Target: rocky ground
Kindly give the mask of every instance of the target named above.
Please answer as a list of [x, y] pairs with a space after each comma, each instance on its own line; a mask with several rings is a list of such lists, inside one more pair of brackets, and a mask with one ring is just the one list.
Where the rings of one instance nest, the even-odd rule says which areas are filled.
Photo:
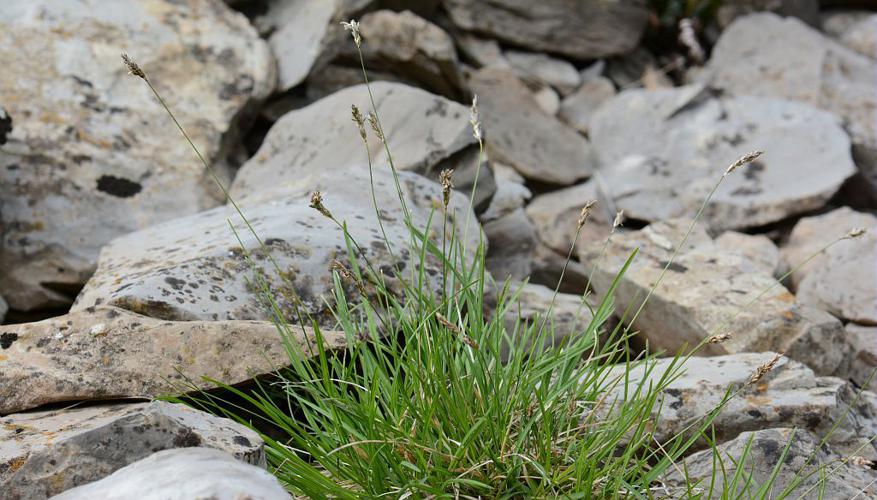
[[[148, 487], [156, 497], [281, 498], [288, 496], [265, 468], [261, 438], [241, 425], [184, 407], [150, 400], [205, 376], [230, 384], [243, 384], [282, 365], [287, 354], [249, 277], [251, 252], [284, 311], [294, 294], [325, 329], [331, 348], [344, 348], [329, 311], [332, 261], [348, 258], [341, 230], [307, 206], [312, 190], [322, 190], [326, 204], [380, 268], [404, 267], [407, 236], [390, 172], [379, 167], [373, 181], [383, 229], [374, 216], [366, 158], [349, 107], [370, 108], [354, 44], [338, 22], [360, 19], [363, 55], [414, 224], [423, 228], [435, 206], [439, 171], [453, 167], [457, 189], [448, 208], [458, 227], [472, 226], [463, 244], [475, 247], [480, 226], [489, 245], [488, 268], [497, 281], [523, 282], [521, 316], [544, 312], [563, 268], [582, 204], [599, 200], [564, 277], [554, 316], [559, 332], [580, 320], [579, 298], [591, 275], [596, 292], [604, 291], [633, 249], [641, 252], [618, 288], [617, 307], [636, 306], [670, 260], [691, 219], [731, 161], [754, 149], [766, 154], [727, 178], [633, 327], [652, 349], [674, 352], [721, 330], [731, 339], [708, 347], [665, 392], [657, 435], [672, 435], [718, 402], [729, 385], [744, 382], [777, 351], [786, 354], [770, 374], [732, 400], [716, 421], [720, 449], [732, 455], [754, 442], [748, 466], [767, 479], [788, 443], [792, 445], [779, 474], [779, 489], [813, 455], [817, 463], [839, 463], [825, 498], [877, 497], [877, 397], [869, 383], [877, 356], [877, 13], [829, 8], [815, 0], [727, 0], [707, 26], [694, 25], [694, 34], [662, 22], [644, 1], [477, 0], [119, 0], [3, 0], [0, 17], [0, 322], [0, 496], [7, 498], [128, 498]], [[119, 51], [129, 52], [149, 76], [266, 244], [262, 250], [146, 87], [120, 64]], [[467, 109], [477, 93], [487, 155], [470, 209], [478, 152]], [[686, 459], [692, 477], [708, 477], [712, 453], [699, 451]], [[382, 144], [370, 133], [366, 142], [376, 166], [388, 163]], [[298, 333], [302, 345], [314, 341], [308, 328]], [[384, 228], [398, 255], [381, 244]], [[868, 232], [845, 239], [855, 227]], [[836, 425], [827, 445], [819, 440]]]

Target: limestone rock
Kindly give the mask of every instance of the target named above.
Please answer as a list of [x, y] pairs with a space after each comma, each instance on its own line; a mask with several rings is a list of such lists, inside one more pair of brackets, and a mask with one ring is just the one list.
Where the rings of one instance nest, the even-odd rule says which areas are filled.
[[[784, 492], [794, 498], [807, 498], [816, 496], [829, 500], [846, 500], [852, 498], [868, 498], [877, 496], [877, 474], [869, 468], [855, 463], [846, 456], [821, 445], [821, 436], [801, 429], [779, 428], [744, 433], [734, 440], [718, 446], [718, 459], [712, 450], [704, 450], [686, 458], [683, 465], [688, 477], [684, 479], [675, 469], [669, 472], [668, 482], [672, 485], [685, 485], [687, 481], [700, 481], [700, 492], [705, 493], [712, 483], [714, 493], [711, 498], [718, 498], [727, 487], [727, 496], [734, 498], [764, 497], [775, 498]], [[777, 467], [779, 467], [771, 486], [763, 491], [758, 490], [770, 481]], [[733, 486], [737, 491], [732, 490], [731, 480], [739, 473], [742, 477]], [[716, 462], [719, 458], [724, 469], [716, 471]]]
[[760, 13], [739, 18], [725, 30], [713, 50], [711, 59], [702, 77], [729, 94], [779, 98], [802, 101], [840, 116], [852, 140], [856, 162], [873, 196], [877, 196], [877, 97], [873, 90], [873, 83], [877, 77], [877, 62], [853, 51], [794, 18], [782, 18], [770, 13]]
[[763, 235], [752, 235], [731, 231], [727, 231], [716, 238], [714, 242], [726, 252], [735, 252], [747, 258], [754, 264], [759, 267], [759, 272], [776, 277], [781, 276], [786, 270], [778, 247], [767, 237]]
[[[271, 319], [260, 289], [251, 284], [256, 266], [286, 319], [297, 322], [296, 304], [326, 328], [335, 324], [330, 308], [334, 303], [332, 268], [334, 260], [350, 265], [342, 228], [309, 206], [312, 191], [322, 191], [324, 204], [339, 223], [346, 223], [351, 237], [359, 247], [358, 266], [369, 264], [376, 274], [380, 270], [390, 289], [401, 293], [401, 279], [409, 279], [413, 270], [412, 252], [416, 252], [400, 206], [395, 180], [385, 168], [374, 170], [374, 193], [392, 253], [388, 251], [374, 209], [368, 168], [362, 165], [345, 169], [331, 169], [316, 175], [298, 177], [282, 196], [268, 202], [240, 202], [240, 206], [266, 248], [262, 248], [232, 208], [223, 207], [173, 221], [118, 238], [103, 249], [97, 270], [78, 298], [73, 310], [77, 312], [97, 304], [108, 304], [167, 320], [196, 320]], [[425, 231], [432, 211], [436, 210], [427, 236], [440, 248], [443, 213], [440, 186], [412, 172], [399, 172], [399, 183], [415, 228]], [[479, 242], [480, 228], [464, 195], [453, 191], [448, 211], [448, 228], [454, 227], [468, 255], [472, 257]], [[437, 257], [427, 254], [424, 286], [441, 293], [441, 264]], [[362, 298], [350, 283], [349, 302], [358, 303]]]
[[856, 384], [870, 390], [877, 388], [877, 374], [873, 375], [877, 366], [877, 327], [867, 327], [850, 323], [845, 326], [848, 339], [854, 350], [854, 356], [851, 362], [850, 371], [850, 377]]
[[524, 206], [527, 200], [532, 197], [531, 191], [526, 187], [524, 178], [512, 168], [497, 162], [491, 164], [496, 184], [496, 190], [487, 209], [480, 217], [482, 221], [490, 221], [506, 215]]
[[488, 271], [498, 280], [504, 280], [510, 277], [519, 280], [525, 279], [532, 273], [534, 262], [533, 255], [539, 245], [536, 229], [531, 221], [522, 208], [518, 208], [497, 218], [484, 223], [484, 230], [490, 244], [489, 252], [486, 257], [485, 265]]
[[767, 152], [751, 164], [726, 177], [704, 215], [713, 230], [755, 227], [781, 220], [789, 216], [821, 207], [855, 171], [846, 134], [832, 114], [801, 103], [756, 97], [713, 98], [699, 84], [672, 89], [655, 91], [631, 90], [623, 92], [600, 107], [591, 120], [590, 137], [609, 190], [617, 206], [631, 218], [653, 221], [694, 214], [730, 164], [747, 152], [759, 150]]
[[478, 95], [481, 119], [484, 126], [486, 142], [491, 158], [514, 167], [519, 173], [528, 178], [551, 184], [569, 185], [590, 175], [593, 163], [589, 144], [584, 138], [555, 118], [545, 113], [534, 99], [528, 88], [515, 76], [506, 70], [495, 68], [484, 68], [474, 73], [469, 82], [471, 88]]
[[[831, 377], [818, 377], [806, 366], [784, 357], [755, 386], [746, 384], [759, 367], [772, 360], [774, 353], [766, 352], [690, 358], [680, 366], [669, 357], [635, 365], [627, 376], [627, 397], [633, 400], [644, 395], [636, 393], [638, 387], [648, 387], [649, 383], [656, 384], [673, 367], [672, 375], [677, 375], [660, 394], [652, 411], [655, 422], [654, 436], [663, 443], [684, 432], [689, 433], [688, 426], [701, 421], [722, 402], [729, 388], [740, 391], [729, 400], [713, 421], [717, 440], [721, 442], [734, 439], [742, 433], [770, 428], [795, 426], [822, 436], [838, 423], [828, 442], [838, 448], [855, 449], [873, 434], [875, 421], [869, 401], [864, 398], [851, 409], [858, 391], [842, 379]], [[618, 398], [616, 405], [624, 400], [625, 381], [624, 366], [616, 366], [606, 379], [617, 381], [611, 389]], [[859, 455], [877, 456], [873, 445], [869, 444], [859, 451]]]
[[281, 91], [289, 90], [305, 80], [310, 72], [318, 69], [329, 62], [345, 42], [353, 43], [339, 22], [348, 20], [349, 5], [343, 0], [273, 0], [268, 3], [268, 10], [260, 20], [270, 34], [268, 42], [277, 61], [279, 87]]
[[605, 240], [610, 230], [610, 215], [605, 212], [597, 184], [593, 180], [578, 185], [542, 194], [534, 198], [526, 207], [527, 214], [534, 223], [540, 241], [556, 252], [565, 254], [569, 252], [576, 234], [577, 223], [580, 217], [582, 208], [591, 201], [598, 201], [592, 209], [590, 215], [579, 236], [578, 244], [588, 244]]
[[253, 431], [233, 421], [197, 411], [185, 406], [156, 401], [151, 403], [116, 404], [16, 414], [0, 418], [0, 471], [0, 487], [7, 498], [46, 498], [71, 488], [103, 478], [117, 470], [161, 450], [176, 448], [197, 447], [214, 448], [230, 454], [240, 461], [264, 467], [265, 461], [261, 438]]
[[558, 112], [560, 108], [560, 96], [552, 87], [545, 85], [540, 85], [539, 87], [532, 91], [533, 98], [545, 114], [549, 116], [555, 116]]
[[784, 17], [795, 17], [810, 25], [817, 25], [819, 21], [819, 0], [730, 0], [722, 3], [716, 11], [716, 22], [723, 29], [729, 25], [734, 19], [754, 12], [769, 11]]
[[[399, 12], [381, 10], [364, 15], [360, 21], [363, 40], [362, 51], [367, 71], [385, 71], [405, 77], [426, 90], [452, 98], [462, 98], [462, 78], [459, 67], [454, 42], [448, 34], [439, 27], [409, 11]], [[345, 40], [338, 50], [338, 56], [356, 66], [360, 64], [355, 44], [349, 40]]]
[[454, 33], [454, 39], [462, 56], [466, 58], [467, 62], [473, 63], [477, 68], [488, 67], [495, 67], [510, 68], [511, 66], [509, 62], [505, 57], [497, 41], [489, 38], [484, 38], [465, 32]]
[[[273, 323], [250, 321], [167, 321], [150, 318], [112, 307], [99, 307], [37, 322], [3, 326], [0, 330], [0, 414], [22, 411], [49, 403], [114, 398], [148, 398], [213, 387], [203, 376], [228, 384], [239, 384], [289, 364], [288, 355], [281, 335]], [[290, 341], [296, 341], [304, 354], [316, 345], [311, 328], [290, 328]], [[328, 349], [344, 348], [344, 336], [341, 332], [323, 331]]]
[[[256, 155], [240, 168], [231, 190], [232, 196], [239, 201], [245, 198], [260, 201], [273, 198], [304, 177], [316, 173], [341, 170], [347, 167], [366, 165], [368, 157], [356, 126], [351, 120], [351, 105], [356, 105], [364, 116], [371, 108], [368, 92], [364, 84], [335, 93], [306, 107], [286, 114], [272, 127]], [[467, 195], [476, 171], [477, 144], [472, 134], [468, 109], [460, 104], [416, 88], [394, 83], [376, 82], [371, 88], [397, 170], [411, 170], [436, 179], [443, 168], [455, 168], [454, 184]], [[387, 155], [383, 145], [366, 123], [369, 150], [375, 170], [388, 171]], [[486, 202], [493, 193], [494, 185], [489, 168], [481, 168], [478, 185], [481, 189], [476, 194], [476, 206]], [[359, 187], [364, 191], [369, 190], [367, 183]], [[361, 207], [373, 205], [369, 202]]]
[[581, 77], [575, 67], [567, 61], [551, 57], [543, 53], [538, 53], [509, 50], [504, 53], [505, 58], [517, 74], [524, 79], [531, 79], [552, 87], [563, 95], [567, 95], [577, 89], [581, 83]]
[[840, 37], [839, 41], [843, 44], [857, 52], [872, 59], [877, 59], [877, 15], [871, 14], [866, 18], [856, 23]]
[[616, 95], [614, 84], [607, 77], [596, 77], [584, 83], [581, 87], [562, 101], [559, 113], [561, 119], [584, 134], [588, 132], [591, 118], [599, 106]]
[[868, 10], [827, 9], [820, 13], [820, 21], [819, 26], [822, 32], [834, 38], [840, 38], [860, 22], [874, 14]]
[[636, 46], [644, 30], [648, 15], [646, 2], [641, 0], [625, 0], [609, 3], [579, 2], [572, 4], [564, 0], [547, 0], [534, 4], [526, 0], [444, 0], [444, 5], [454, 24], [465, 30], [481, 33], [505, 42], [531, 50], [553, 52], [583, 61], [626, 52]]
[[118, 53], [127, 49], [161, 93], [220, 177], [227, 178], [226, 161], [239, 145], [240, 127], [256, 105], [273, 90], [275, 75], [270, 52], [245, 17], [216, 0], [171, 1], [167, 0], [138, 0], [97, 6], [92, 0], [6, 0], [0, 22], [0, 100], [10, 119], [1, 121], [5, 143], [0, 148], [0, 221], [3, 230], [0, 287], [11, 306], [21, 310], [69, 305], [75, 292], [93, 270], [100, 247], [117, 236], [169, 219], [220, 205], [222, 195], [142, 81], [127, 74]]
[[798, 299], [801, 303], [825, 310], [840, 318], [858, 323], [873, 325], [877, 324], [877, 237], [877, 217], [843, 207], [822, 215], [804, 218], [795, 226], [782, 253], [790, 266], [794, 267], [836, 239], [842, 237], [855, 228], [864, 228], [868, 232], [857, 238], [840, 241], [792, 275], [792, 281], [796, 288]]
[[265, 470], [236, 460], [227, 453], [214, 449], [197, 447], [163, 450], [129, 465], [100, 480], [74, 488], [54, 497], [53, 500], [90, 500], [98, 498], [106, 500], [124, 500], [135, 498], [146, 500], [166, 500], [170, 498], [208, 498], [218, 500], [238, 500], [243, 498], [255, 500], [280, 500], [292, 499], [276, 478]]
[[[797, 304], [794, 297], [769, 274], [763, 273], [755, 263], [737, 253], [723, 251], [702, 229], [696, 227], [634, 323], [633, 329], [641, 332], [653, 349], [675, 353], [686, 345], [690, 347], [715, 334], [730, 333], [731, 339], [722, 343], [705, 345], [698, 355], [711, 355], [770, 350], [785, 353], [793, 359], [805, 363], [817, 373], [845, 375], [851, 350], [845, 339], [842, 324], [830, 315], [816, 309]], [[604, 253], [601, 244], [580, 247], [580, 261], [587, 266], [595, 262], [594, 285], [598, 294], [604, 293], [632, 252], [638, 248], [640, 252], [616, 289], [616, 306], [620, 311], [630, 306], [635, 312], [658, 278], [688, 228], [688, 221], [675, 220], [650, 225], [639, 231], [615, 235]]]

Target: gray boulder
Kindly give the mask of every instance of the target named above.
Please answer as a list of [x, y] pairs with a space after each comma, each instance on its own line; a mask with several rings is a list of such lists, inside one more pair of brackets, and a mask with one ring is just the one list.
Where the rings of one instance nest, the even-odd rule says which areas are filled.
[[273, 90], [275, 77], [270, 51], [246, 19], [217, 0], [112, 2], [96, 8], [94, 2], [82, 0], [7, 0], [0, 15], [0, 64], [5, 68], [0, 79], [0, 99], [10, 119], [0, 121], [5, 143], [0, 148], [0, 225], [4, 244], [0, 253], [0, 289], [12, 307], [22, 310], [70, 305], [74, 293], [93, 271], [99, 249], [116, 236], [171, 219], [222, 204], [221, 193], [143, 82], [127, 73], [118, 52], [127, 49], [155, 84], [220, 177], [229, 180], [225, 161], [238, 150], [241, 127], [259, 102]]
[[738, 253], [749, 259], [752, 263], [758, 266], [761, 273], [773, 276], [778, 278], [787, 271], [778, 247], [767, 236], [746, 234], [732, 231], [727, 231], [718, 236], [714, 242], [725, 251]]
[[734, 19], [751, 13], [765, 11], [772, 12], [784, 17], [795, 17], [810, 25], [817, 25], [819, 21], [819, 0], [726, 0], [720, 4], [716, 12], [716, 22], [724, 30]]
[[845, 326], [848, 339], [853, 348], [854, 352], [850, 368], [850, 379], [860, 386], [870, 390], [877, 388], [877, 353], [877, 327], [868, 327], [850, 323]]
[[[699, 77], [730, 94], [777, 98], [801, 101], [826, 110], [840, 117], [852, 140], [856, 162], [873, 196], [877, 196], [877, 120], [874, 113], [877, 108], [877, 95], [873, 91], [873, 84], [877, 76], [877, 62], [853, 51], [794, 18], [782, 18], [770, 13], [760, 13], [739, 18], [725, 30], [714, 48], [707, 70]], [[834, 162], [824, 164], [835, 166]]]
[[877, 243], [877, 217], [843, 207], [821, 215], [801, 219], [793, 230], [783, 250], [783, 255], [790, 266], [794, 267], [836, 239], [844, 236], [853, 228], [864, 228], [868, 232], [857, 238], [840, 241], [791, 276], [799, 302], [825, 310], [842, 319], [868, 325], [877, 325]]
[[[98, 304], [111, 305], [165, 320], [271, 320], [261, 286], [254, 286], [255, 271], [263, 277], [281, 312], [288, 320], [297, 323], [299, 311], [317, 320], [324, 327], [332, 327], [335, 321], [330, 309], [334, 305], [333, 262], [337, 260], [350, 266], [343, 230], [335, 223], [308, 206], [313, 191], [323, 191], [323, 203], [340, 224], [346, 223], [352, 240], [358, 245], [357, 265], [383, 275], [390, 289], [401, 294], [402, 281], [418, 271], [415, 267], [418, 251], [413, 245], [411, 233], [406, 226], [394, 179], [384, 166], [374, 171], [374, 192], [383, 228], [375, 215], [368, 168], [362, 165], [344, 169], [332, 169], [309, 177], [303, 173], [273, 200], [256, 202], [242, 195], [240, 205], [264, 245], [264, 249], [232, 209], [225, 206], [119, 237], [103, 249], [97, 270], [78, 298], [72, 311], [81, 311]], [[434, 210], [428, 236], [441, 249], [443, 213], [441, 186], [411, 172], [399, 172], [399, 181], [414, 227], [424, 232]], [[453, 226], [470, 259], [478, 245], [481, 230], [464, 195], [452, 191], [448, 214], [448, 239]], [[440, 294], [442, 266], [437, 257], [427, 254], [425, 286]], [[353, 284], [345, 283], [351, 304], [363, 300]], [[388, 250], [381, 232], [385, 230], [392, 252]], [[367, 293], [375, 293], [371, 283], [366, 282]]]
[[133, 498], [144, 500], [185, 500], [199, 498], [219, 500], [283, 500], [292, 498], [275, 477], [262, 468], [236, 460], [228, 453], [214, 449], [196, 447], [160, 451], [120, 469], [103, 479], [68, 490], [52, 498], [56, 500], [90, 500], [99, 498], [106, 500], [125, 500]]
[[[848, 500], [854, 498], [872, 498], [877, 496], [877, 474], [865, 464], [822, 444], [820, 436], [802, 429], [778, 428], [744, 433], [732, 441], [719, 445], [717, 452], [705, 450], [686, 458], [679, 468], [687, 471], [687, 479], [674, 469], [669, 472], [667, 482], [684, 490], [683, 485], [690, 481], [700, 481], [697, 492], [705, 498], [779, 498], [783, 492], [793, 498], [822, 498], [828, 500]], [[686, 492], [677, 498], [689, 498]], [[713, 495], [705, 496], [711, 488]], [[771, 480], [771, 486], [762, 488]], [[739, 479], [732, 480], [739, 472]]]
[[[286, 114], [272, 127], [256, 155], [241, 167], [231, 188], [232, 198], [262, 201], [272, 199], [305, 176], [367, 164], [368, 157], [356, 126], [351, 120], [351, 105], [356, 105], [364, 115], [372, 109], [366, 85], [358, 85], [335, 93], [306, 107]], [[407, 85], [376, 81], [371, 88], [396, 169], [414, 171], [435, 179], [443, 168], [455, 168], [454, 182], [457, 188], [468, 194], [476, 173], [478, 148], [469, 121], [469, 109], [450, 100]], [[388, 158], [383, 144], [366, 123], [369, 151], [376, 170], [387, 171]], [[487, 202], [495, 189], [489, 167], [482, 166], [479, 175], [476, 207]], [[367, 183], [359, 187], [365, 191], [369, 190]]]
[[[360, 19], [363, 42], [361, 48], [367, 71], [387, 72], [404, 78], [419, 87], [450, 98], [462, 98], [463, 83], [454, 42], [446, 32], [434, 24], [409, 11], [399, 12], [382, 10], [366, 14]], [[337, 50], [337, 57], [358, 69], [362, 80], [359, 57], [354, 42], [346, 38]]]
[[[735, 439], [742, 433], [770, 428], [795, 426], [823, 436], [836, 426], [827, 441], [836, 448], [852, 451], [858, 449], [857, 453], [868, 457], [877, 456], [877, 450], [868, 441], [875, 431], [874, 407], [868, 397], [857, 397], [857, 389], [842, 379], [831, 377], [817, 377], [810, 368], [783, 356], [772, 370], [754, 385], [748, 383], [759, 367], [773, 360], [774, 353], [766, 352], [690, 358], [681, 363], [667, 358], [636, 364], [626, 374], [624, 366], [613, 367], [606, 380], [613, 381], [612, 394], [605, 404], [614, 403], [618, 408], [625, 399], [635, 400], [645, 395], [637, 393], [637, 388], [657, 384], [672, 369], [669, 384], [661, 391], [651, 412], [654, 423], [654, 437], [661, 442], [667, 442], [678, 435], [690, 436], [700, 429], [707, 416], [719, 406], [730, 388], [734, 393], [712, 422], [719, 443]], [[695, 448], [705, 446], [706, 442], [698, 441]]]
[[546, 183], [568, 185], [591, 175], [593, 165], [590, 146], [586, 139], [554, 117], [546, 113], [535, 100], [532, 93], [512, 72], [499, 68], [484, 68], [474, 73], [468, 82], [472, 91], [477, 94], [486, 142], [491, 158], [513, 167], [524, 177]]
[[[273, 323], [250, 321], [166, 321], [147, 317], [121, 309], [101, 306], [37, 322], [3, 326], [0, 330], [0, 414], [23, 411], [49, 403], [116, 398], [149, 398], [214, 387], [203, 376], [227, 384], [240, 384], [289, 364], [289, 356], [282, 336]], [[311, 328], [292, 327], [288, 333], [290, 343], [295, 342], [305, 356], [314, 352], [316, 342]], [[345, 343], [344, 333], [323, 330], [326, 347], [331, 350], [343, 348]]]
[[637, 45], [645, 27], [648, 16], [647, 2], [640, 0], [625, 0], [609, 3], [581, 2], [571, 3], [564, 0], [547, 0], [534, 4], [526, 0], [444, 0], [444, 5], [453, 23], [461, 29], [477, 32], [505, 42], [531, 50], [558, 53], [575, 59], [588, 60], [628, 52]]
[[[665, 350], [671, 354], [691, 347], [716, 334], [731, 334], [731, 339], [721, 343], [706, 344], [697, 354], [710, 355], [766, 351], [784, 352], [791, 358], [806, 364], [817, 373], [845, 376], [851, 352], [840, 322], [825, 312], [796, 303], [794, 296], [758, 265], [742, 254], [725, 250], [717, 244], [700, 228], [696, 227], [688, 241], [670, 265], [660, 285], [656, 288], [633, 325], [655, 350]], [[639, 248], [639, 253], [617, 288], [615, 297], [617, 309], [637, 311], [665, 267], [689, 226], [688, 221], [675, 220], [652, 224], [639, 231], [615, 235], [604, 253], [602, 244], [582, 246], [579, 255], [582, 264], [595, 266], [594, 285], [597, 293], [604, 293], [633, 251]]]
[[538, 53], [509, 50], [504, 53], [505, 58], [520, 77], [526, 80], [533, 80], [552, 87], [563, 95], [567, 95], [577, 89], [581, 83], [581, 77], [577, 69], [567, 61], [551, 57], [543, 53]]
[[260, 437], [253, 431], [233, 421], [197, 411], [185, 406], [156, 401], [151, 403], [115, 404], [10, 415], [0, 419], [0, 472], [0, 488], [6, 498], [36, 499], [49, 497], [78, 486], [104, 478], [115, 471], [161, 450], [192, 447], [205, 447], [221, 450], [242, 462], [265, 467], [265, 458]]
[[612, 198], [628, 217], [648, 221], [656, 221], [695, 213], [728, 166], [743, 154], [755, 150], [767, 151], [762, 157], [726, 178], [704, 214], [713, 230], [755, 227], [778, 221], [792, 215], [820, 208], [856, 170], [850, 152], [849, 141], [835, 116], [802, 103], [755, 97], [713, 98], [702, 86], [694, 85], [672, 89], [652, 91], [628, 90], [603, 104], [592, 117], [590, 131], [591, 142]]
[[607, 78], [599, 76], [586, 81], [574, 92], [563, 99], [559, 112], [559, 116], [562, 120], [583, 133], [587, 133], [590, 128], [590, 120], [598, 107], [616, 95], [614, 84]]

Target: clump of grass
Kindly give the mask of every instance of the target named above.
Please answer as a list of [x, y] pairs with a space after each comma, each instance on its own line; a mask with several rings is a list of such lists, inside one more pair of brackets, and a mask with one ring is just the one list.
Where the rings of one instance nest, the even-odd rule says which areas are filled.
[[[262, 430], [266, 424], [275, 430], [262, 433], [273, 473], [296, 495], [314, 498], [443, 497], [522, 498], [563, 496], [573, 498], [650, 498], [668, 492], [661, 481], [698, 439], [708, 439], [711, 422], [727, 401], [746, 387], [729, 388], [720, 404], [669, 441], [657, 442], [652, 434], [662, 391], [681, 373], [683, 362], [706, 343], [728, 340], [727, 333], [714, 332], [691, 350], [678, 353], [663, 373], [653, 375], [652, 354], [632, 354], [626, 343], [633, 333], [620, 322], [610, 329], [610, 318], [617, 313], [625, 320], [632, 311], [615, 311], [612, 294], [637, 254], [633, 253], [595, 307], [583, 298], [591, 319], [558, 345], [548, 341], [555, 338], [550, 316], [554, 298], [541, 320], [507, 322], [521, 292], [505, 284], [490, 298], [497, 286], [485, 270], [485, 245], [467, 249], [455, 219], [448, 216], [453, 172], [442, 172], [435, 194], [442, 221], [442, 247], [429, 240], [430, 229], [413, 226], [376, 106], [365, 117], [354, 107], [351, 113], [361, 139], [366, 142], [365, 121], [384, 144], [410, 240], [420, 263], [400, 290], [391, 291], [374, 265], [362, 256], [344, 221], [336, 220], [318, 192], [314, 192], [309, 205], [343, 229], [351, 267], [333, 262], [334, 304], [331, 309], [338, 327], [346, 336], [348, 349], [337, 355], [324, 350], [319, 325], [297, 309], [297, 324], [314, 326], [317, 343], [305, 354], [291, 338], [293, 329], [255, 265], [253, 281], [288, 348], [289, 366], [251, 392], [214, 382], [246, 403], [246, 407], [205, 391], [183, 399], [188, 403], [219, 413]], [[427, 291], [423, 264], [427, 256], [440, 260], [443, 269], [441, 294]], [[723, 178], [758, 155], [754, 153], [739, 159], [723, 174], [673, 253], [674, 259]], [[474, 100], [470, 122], [483, 156], [482, 132]], [[574, 246], [594, 204], [588, 202], [574, 228]], [[751, 380], [758, 380], [774, 367], [779, 357], [757, 369]], [[150, 83], [142, 69], [128, 58], [124, 60], [133, 74]], [[360, 49], [358, 23], [344, 23]], [[177, 120], [173, 119], [207, 169], [211, 169]], [[630, 380], [629, 371], [643, 363], [644, 377]], [[349, 283], [362, 300], [350, 301], [343, 284]], [[692, 483], [683, 490], [693, 497], [703, 490]], [[401, 243], [388, 241], [378, 217], [388, 250]], [[620, 364], [626, 368], [619, 376], [613, 367]], [[174, 115], [149, 83], [163, 107]], [[619, 212], [612, 231], [622, 224]], [[640, 313], [651, 292], [632, 317]], [[470, 196], [470, 211], [478, 176]], [[245, 216], [229, 197], [244, 222]], [[663, 272], [651, 290], [659, 287]]]

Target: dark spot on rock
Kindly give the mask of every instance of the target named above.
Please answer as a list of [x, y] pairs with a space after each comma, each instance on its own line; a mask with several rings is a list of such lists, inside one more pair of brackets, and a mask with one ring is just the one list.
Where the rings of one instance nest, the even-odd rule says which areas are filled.
[[170, 277], [166, 277], [164, 281], [170, 285], [174, 290], [180, 290], [187, 284], [184, 280], [177, 278], [172, 277], [168, 276]]
[[181, 429], [175, 436], [173, 440], [173, 445], [180, 448], [189, 447], [197, 447], [201, 445], [202, 441], [200, 437], [189, 429]]
[[232, 441], [236, 444], [249, 447], [251, 443], [246, 437], [237, 435], [233, 437]]
[[670, 270], [676, 272], [684, 273], [689, 269], [682, 265], [675, 262], [661, 261], [659, 263], [661, 267], [666, 267]]
[[[8, 135], [12, 130], [12, 119], [10, 115], [4, 111], [0, 110], [0, 145], [6, 144]], [[11, 169], [10, 167], [6, 167]]]
[[774, 440], [766, 439], [757, 442], [756, 444], [760, 449], [764, 455], [766, 460], [772, 461], [775, 463], [779, 456], [780, 446], [778, 442]]
[[120, 314], [117, 310], [112, 310], [108, 311], [107, 316], [108, 319], [112, 319], [117, 317], [121, 315]]
[[751, 409], [746, 412], [746, 413], [752, 417], [755, 418], [760, 418], [762, 417], [762, 413], [757, 409]]
[[97, 189], [101, 191], [116, 197], [125, 198], [133, 196], [137, 194], [142, 190], [142, 186], [138, 183], [119, 177], [104, 175], [97, 180]]
[[19, 339], [17, 333], [9, 333], [7, 332], [0, 335], [0, 348], [7, 349], [11, 347], [12, 343]]

